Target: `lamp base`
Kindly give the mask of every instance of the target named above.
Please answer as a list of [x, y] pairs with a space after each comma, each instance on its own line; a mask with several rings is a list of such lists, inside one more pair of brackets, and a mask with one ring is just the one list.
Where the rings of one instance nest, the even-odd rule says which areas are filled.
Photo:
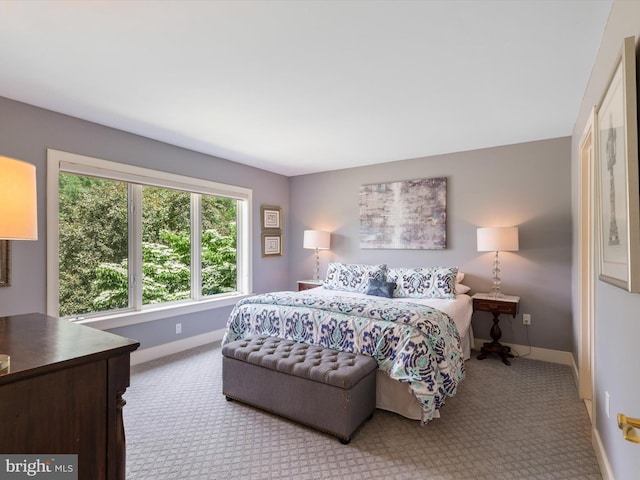
[[495, 299], [503, 297], [504, 295], [501, 290], [501, 280], [499, 275], [500, 273], [500, 265], [498, 251], [495, 252], [494, 263], [492, 272], [493, 274], [493, 278], [492, 293]]
[[315, 262], [314, 269], [313, 280], [318, 281], [319, 281], [319, 250], [317, 247], [315, 250]]

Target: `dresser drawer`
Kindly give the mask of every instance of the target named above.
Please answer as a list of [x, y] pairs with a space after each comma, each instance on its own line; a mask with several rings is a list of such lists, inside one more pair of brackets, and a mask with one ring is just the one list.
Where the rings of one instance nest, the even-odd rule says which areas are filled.
[[518, 303], [514, 302], [506, 302], [498, 300], [474, 299], [473, 303], [473, 307], [475, 311], [481, 311], [503, 313], [507, 314], [516, 315], [518, 308]]

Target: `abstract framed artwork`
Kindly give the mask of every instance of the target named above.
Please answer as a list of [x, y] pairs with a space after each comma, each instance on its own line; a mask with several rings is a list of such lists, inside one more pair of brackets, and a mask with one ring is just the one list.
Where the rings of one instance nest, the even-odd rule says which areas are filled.
[[596, 112], [597, 136], [598, 220], [599, 264], [599, 279], [632, 292], [640, 292], [640, 221], [638, 169], [638, 146], [635, 51], [635, 37], [629, 37], [624, 40], [622, 49], [608, 85]]
[[446, 224], [447, 177], [432, 178], [367, 185], [361, 186], [359, 199], [360, 219], [360, 247], [367, 249], [446, 249]]
[[276, 233], [273, 234], [269, 233], [262, 233], [262, 257], [282, 256], [282, 234]]
[[9, 254], [10, 244], [8, 240], [0, 240], [0, 287], [9, 286], [10, 284], [9, 272], [10, 266], [10, 259]]
[[261, 209], [261, 214], [262, 230], [268, 230], [281, 229], [282, 225], [281, 216], [282, 210], [280, 207], [262, 206]]

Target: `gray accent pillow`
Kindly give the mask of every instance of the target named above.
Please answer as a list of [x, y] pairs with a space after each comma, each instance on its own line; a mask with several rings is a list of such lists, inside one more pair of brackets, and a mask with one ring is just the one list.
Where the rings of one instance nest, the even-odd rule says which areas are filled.
[[372, 295], [382, 297], [391, 298], [393, 297], [393, 293], [396, 287], [396, 283], [379, 280], [370, 277], [367, 289], [365, 293], [368, 295]]

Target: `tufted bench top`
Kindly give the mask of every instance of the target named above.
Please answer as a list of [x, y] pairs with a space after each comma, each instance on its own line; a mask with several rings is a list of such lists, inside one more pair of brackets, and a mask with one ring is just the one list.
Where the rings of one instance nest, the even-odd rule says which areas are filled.
[[223, 356], [295, 376], [308, 379], [348, 390], [364, 377], [377, 368], [377, 363], [372, 357], [346, 352], [341, 352], [319, 346], [309, 345], [275, 337], [257, 335], [248, 338], [231, 342], [223, 346], [222, 351]]

